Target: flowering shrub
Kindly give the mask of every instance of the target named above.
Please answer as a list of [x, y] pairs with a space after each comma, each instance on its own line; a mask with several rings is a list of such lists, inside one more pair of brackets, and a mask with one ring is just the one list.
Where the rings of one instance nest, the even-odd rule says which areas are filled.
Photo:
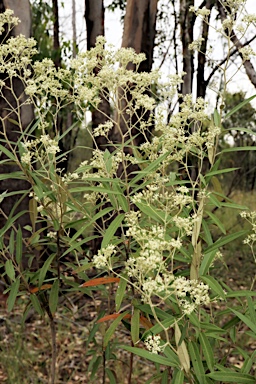
[[[246, 324], [255, 335], [255, 310], [249, 299], [246, 309], [238, 305], [235, 310], [227, 301], [240, 295], [250, 299], [253, 294], [250, 290], [237, 293], [215, 279], [211, 274], [214, 262], [219, 256], [221, 247], [244, 235], [246, 231], [228, 234], [213, 211], [215, 207], [221, 208], [227, 204], [227, 199], [212, 187], [214, 178], [233, 169], [219, 170], [217, 146], [219, 137], [224, 134], [221, 123], [224, 118], [216, 109], [213, 117], [206, 112], [207, 106], [203, 99], [194, 100], [191, 95], [184, 96], [179, 112], [172, 115], [168, 122], [166, 107], [176, 95], [176, 88], [183, 78], [173, 75], [164, 83], [158, 70], [147, 73], [138, 73], [139, 64], [145, 59], [143, 54], [137, 55], [132, 49], [104, 50], [104, 38], [98, 38], [96, 47], [72, 60], [68, 69], [56, 69], [49, 59], [32, 64], [31, 58], [35, 52], [35, 41], [19, 37], [9, 39], [0, 46], [0, 66], [3, 72], [0, 93], [4, 98], [8, 80], [21, 79], [27, 97], [19, 102], [33, 104], [38, 120], [36, 124], [23, 130], [19, 112], [15, 123], [21, 131], [17, 144], [8, 142], [9, 152], [3, 148], [7, 138], [3, 131], [1, 150], [9, 156], [9, 161], [15, 161], [20, 170], [14, 177], [25, 178], [29, 183], [30, 210], [31, 224], [26, 226], [30, 236], [22, 239], [20, 229], [15, 227], [15, 216], [11, 217], [2, 231], [3, 235], [13, 228], [8, 242], [1, 243], [1, 261], [10, 280], [8, 309], [12, 310], [18, 293], [24, 295], [28, 303], [41, 315], [48, 313], [55, 338], [54, 317], [59, 308], [59, 296], [62, 291], [80, 290], [91, 296], [94, 290], [101, 292], [108, 283], [118, 282], [118, 289], [109, 291], [115, 300], [115, 311], [100, 314], [95, 321], [114, 320], [103, 336], [103, 353], [111, 344], [111, 338], [122, 320], [130, 330], [132, 346], [119, 344], [119, 348], [148, 359], [167, 368], [151, 379], [160, 378], [168, 372], [173, 383], [255, 382], [251, 372], [253, 356], [244, 351], [245, 361], [242, 368], [232, 367], [221, 360], [218, 355], [219, 345], [236, 325], [238, 321], [228, 322], [221, 326], [218, 317], [219, 308], [225, 308], [226, 314]], [[65, 174], [59, 169], [63, 155], [60, 151], [58, 131], [54, 137], [49, 134], [49, 113], [54, 128], [58, 113], [70, 103], [82, 118], [89, 105], [100, 111], [101, 98], [109, 99], [115, 113], [91, 133], [94, 146], [91, 159], [83, 162], [73, 173]], [[30, 255], [30, 266], [40, 250], [43, 261], [37, 271], [22, 268], [22, 241]], [[0, 17], [1, 24], [7, 23], [10, 28], [18, 22], [9, 10]], [[211, 234], [212, 223], [219, 227], [224, 235], [215, 241]], [[66, 274], [66, 268], [71, 268], [80, 281], [70, 282]], [[105, 136], [106, 144], [104, 148], [96, 148], [96, 136]], [[101, 243], [100, 249], [92, 253], [90, 243], [97, 238]], [[243, 213], [252, 223], [254, 231], [254, 214]], [[254, 235], [250, 235], [245, 241], [253, 247]], [[134, 71], [127, 69], [127, 63], [134, 63]], [[53, 362], [57, 352], [53, 340]], [[85, 272], [94, 270], [96, 279]], [[151, 89], [157, 89], [160, 97], [155, 95]], [[7, 116], [1, 118], [3, 128]], [[50, 284], [46, 274], [51, 271]], [[235, 209], [240, 207], [228, 201]], [[44, 227], [37, 228], [39, 223], [44, 223]], [[137, 144], [138, 135], [143, 139]], [[76, 229], [75, 234], [71, 235], [71, 229]], [[108, 277], [96, 277], [97, 273]], [[46, 290], [43, 301], [41, 293]], [[129, 310], [124, 312], [122, 305]]]

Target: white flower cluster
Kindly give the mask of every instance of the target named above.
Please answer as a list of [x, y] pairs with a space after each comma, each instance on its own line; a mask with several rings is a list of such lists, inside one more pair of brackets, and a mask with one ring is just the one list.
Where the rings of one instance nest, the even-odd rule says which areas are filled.
[[109, 266], [111, 266], [111, 262], [110, 258], [114, 255], [115, 255], [117, 251], [116, 250], [114, 245], [109, 244], [107, 247], [102, 249], [98, 251], [98, 254], [93, 257], [93, 262], [96, 268], [103, 268]]
[[204, 40], [205, 39], [201, 37], [195, 40], [188, 46], [189, 50], [194, 50], [199, 51], [201, 47], [202, 43]]
[[246, 239], [243, 240], [243, 243], [248, 245], [249, 246], [250, 246], [255, 263], [256, 263], [256, 258], [255, 249], [254, 245], [256, 241], [256, 211], [250, 211], [248, 212], [244, 211], [240, 213], [241, 217], [247, 220], [250, 224], [252, 229], [252, 233], [247, 236]]
[[206, 305], [210, 303], [209, 291], [209, 287], [205, 284], [196, 280], [189, 280], [182, 276], [182, 277], [176, 277], [173, 283], [172, 287], [175, 293], [179, 304], [184, 314], [189, 314], [193, 312], [199, 305]]
[[103, 124], [99, 124], [98, 127], [94, 128], [94, 132], [93, 133], [94, 137], [101, 136], [105, 136], [106, 138], [109, 132], [113, 127], [114, 126], [113, 122], [109, 121], [107, 121], [107, 122]]
[[146, 347], [151, 353], [156, 354], [157, 354], [163, 350], [160, 345], [161, 339], [162, 338], [158, 335], [150, 335], [145, 339], [144, 343]]
[[5, 30], [3, 26], [6, 24], [8, 24], [10, 29], [10, 26], [15, 26], [19, 24], [20, 22], [19, 18], [13, 16], [14, 14], [13, 10], [7, 9], [5, 12], [1, 13], [0, 14], [0, 36]]
[[256, 52], [251, 48], [253, 47], [247, 46], [245, 47], [243, 47], [239, 49], [240, 54], [242, 55], [244, 61], [250, 60], [251, 56], [256, 56]]
[[205, 8], [206, 7], [200, 8], [197, 9], [195, 6], [190, 6], [189, 11], [194, 13], [198, 16], [200, 16], [204, 18], [210, 15], [210, 10]]
[[60, 150], [58, 143], [56, 139], [51, 139], [49, 135], [41, 135], [41, 137], [37, 139], [30, 141], [23, 142], [22, 145], [25, 151], [22, 155], [21, 157], [21, 161], [22, 163], [27, 165], [31, 165], [31, 161], [33, 157], [34, 157], [42, 163], [44, 163], [49, 154], [50, 155], [54, 155], [55, 156]]

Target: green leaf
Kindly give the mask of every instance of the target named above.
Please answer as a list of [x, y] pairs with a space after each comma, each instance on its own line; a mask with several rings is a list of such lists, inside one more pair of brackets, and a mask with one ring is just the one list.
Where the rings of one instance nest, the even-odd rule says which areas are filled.
[[204, 369], [199, 351], [198, 346], [195, 342], [192, 341], [188, 343], [188, 347], [190, 356], [195, 373], [197, 379], [199, 383], [200, 384], [206, 384], [205, 372]]
[[[101, 192], [110, 194], [119, 195], [123, 193], [119, 191], [114, 191], [110, 189], [104, 187], [94, 186], [91, 186], [87, 187], [77, 187], [70, 189], [69, 193], [82, 192], [88, 191]], [[102, 179], [97, 179], [100, 180]]]
[[124, 195], [124, 193], [120, 187], [120, 185], [116, 183], [115, 182], [112, 186], [114, 191], [118, 192], [121, 194], [117, 194], [117, 199], [120, 206], [123, 210], [124, 212], [128, 212], [129, 210], [129, 206], [127, 200]]
[[213, 117], [214, 123], [216, 127], [221, 127], [221, 117], [217, 109], [215, 107]]
[[226, 231], [224, 226], [221, 221], [222, 220], [219, 220], [217, 216], [210, 211], [205, 211], [206, 214], [211, 218], [213, 222], [221, 231], [224, 235], [226, 235]]
[[199, 270], [200, 276], [203, 275], [207, 274], [212, 263], [214, 259], [216, 254], [216, 250], [208, 253], [206, 253], [204, 254], [203, 259], [201, 262], [200, 268]]
[[[1, 151], [10, 159], [16, 163], [17, 162], [17, 158], [14, 156], [12, 152], [11, 152], [5, 147], [0, 144], [0, 151]], [[10, 178], [10, 173], [9, 176]]]
[[208, 172], [205, 176], [205, 178], [211, 177], [218, 174], [222, 174], [235, 171], [236, 170], [241, 169], [238, 167], [234, 168], [229, 168], [213, 171]]
[[169, 315], [168, 314], [168, 318], [164, 319], [166, 320], [161, 321], [161, 324], [156, 324], [148, 330], [143, 334], [143, 339], [149, 335], [152, 334], [157, 334], [161, 332], [166, 328], [168, 328], [174, 324], [175, 323], [175, 319], [173, 316]]
[[254, 308], [254, 304], [250, 296], [249, 295], [247, 296], [248, 308], [250, 316], [251, 319], [254, 324], [256, 324], [256, 312]]
[[180, 365], [175, 361], [170, 359], [150, 352], [136, 347], [133, 347], [124, 345], [120, 345], [120, 349], [121, 348], [136, 355], [151, 361], [164, 365], [164, 366], [177, 367]]
[[224, 371], [226, 372], [213, 372], [206, 375], [206, 376], [211, 378], [217, 381], [222, 381], [228, 383], [250, 384], [255, 384], [255, 377], [252, 376], [244, 373], [233, 372], [233, 371], [228, 372]]
[[233, 241], [242, 236], [245, 236], [248, 232], [248, 230], [244, 230], [242, 231], [236, 232], [232, 234], [230, 234], [216, 241], [216, 242], [205, 249], [205, 253], [208, 253], [214, 250], [218, 250], [221, 247]]
[[240, 290], [236, 291], [232, 291], [227, 293], [226, 296], [227, 298], [242, 297], [252, 296], [256, 296], [256, 291]]
[[127, 284], [127, 280], [121, 276], [120, 280], [116, 293], [115, 298], [115, 302], [116, 312], [118, 312], [120, 308], [125, 292]]
[[205, 357], [207, 365], [210, 371], [213, 371], [214, 367], [214, 356], [212, 348], [210, 343], [208, 339], [203, 332], [200, 332], [199, 335], [199, 339], [201, 347], [202, 347], [203, 353]]
[[107, 345], [115, 331], [117, 327], [126, 314], [128, 314], [128, 311], [126, 311], [119, 315], [116, 319], [115, 319], [107, 330], [104, 337], [103, 343], [103, 347], [106, 348]]
[[120, 226], [125, 216], [124, 214], [120, 214], [113, 220], [107, 229], [104, 235], [101, 246], [101, 249], [105, 248], [110, 242], [110, 241], [113, 237], [116, 231]]
[[49, 297], [49, 305], [51, 313], [54, 315], [56, 311], [58, 305], [59, 293], [59, 281], [60, 280], [56, 279], [53, 284], [51, 288], [50, 294]]
[[204, 234], [204, 239], [209, 247], [211, 245], [213, 244], [212, 234], [211, 236], [211, 230], [210, 232], [209, 227], [207, 222], [204, 218], [202, 221], [202, 227]]
[[40, 301], [39, 301], [37, 296], [35, 294], [31, 294], [30, 297], [31, 302], [34, 308], [38, 314], [42, 316], [44, 315], [44, 311], [41, 306]]
[[44, 280], [47, 272], [49, 270], [50, 266], [56, 255], [53, 252], [53, 254], [49, 256], [40, 270], [39, 277], [39, 282], [38, 280], [39, 289], [43, 283]]
[[256, 325], [251, 319], [237, 311], [231, 308], [229, 309], [241, 320], [253, 331], [256, 336]]
[[136, 344], [139, 339], [140, 320], [140, 310], [135, 308], [134, 311], [134, 312], [131, 318], [131, 335], [133, 343]]
[[11, 259], [8, 259], [5, 263], [5, 270], [8, 277], [13, 281], [15, 280], [15, 272], [13, 264]]
[[224, 300], [226, 300], [226, 295], [221, 286], [217, 281], [216, 279], [211, 276], [200, 276], [203, 281], [218, 295]]
[[19, 289], [20, 284], [20, 280], [17, 278], [13, 283], [11, 286], [11, 289], [10, 289], [7, 301], [7, 308], [8, 312], [11, 312], [14, 306]]
[[175, 368], [172, 381], [171, 380], [171, 384], [184, 384], [184, 371], [180, 369]]
[[222, 150], [221, 153], [235, 152], [242, 151], [255, 151], [256, 149], [256, 147], [254, 146], [245, 146], [243, 147], [233, 147], [227, 148]]
[[14, 235], [14, 230], [12, 229], [10, 234], [9, 245], [9, 253], [12, 255], [14, 255], [15, 244]]
[[188, 373], [190, 369], [190, 360], [187, 348], [185, 343], [184, 340], [180, 343], [181, 337], [181, 332], [179, 327], [177, 323], [175, 323], [175, 340], [177, 348], [177, 354], [179, 358], [180, 364], [181, 362], [182, 369], [184, 369], [186, 373]]
[[156, 221], [161, 223], [165, 221], [166, 217], [165, 213], [163, 211], [154, 209], [146, 204], [142, 203], [137, 203], [137, 202], [135, 203], [139, 210], [148, 216]]
[[[245, 358], [243, 365], [241, 368], [241, 372], [247, 374], [249, 373], [252, 367], [253, 363], [254, 360], [251, 357], [247, 356], [249, 357]], [[255, 357], [254, 358], [255, 360]]]
[[224, 117], [225, 120], [229, 118], [229, 117], [235, 113], [247, 104], [256, 97], [256, 94], [244, 100], [236, 106], [229, 111]]
[[168, 384], [169, 382], [168, 378], [169, 374], [169, 370], [167, 369], [163, 371], [161, 379], [161, 384]]
[[20, 265], [22, 261], [22, 252], [23, 248], [22, 241], [22, 231], [20, 227], [19, 225], [19, 227], [16, 236], [16, 251], [15, 256], [17, 264]]
[[117, 383], [115, 377], [114, 373], [113, 372], [113, 371], [108, 368], [105, 368], [105, 370], [109, 379], [110, 384], [115, 384]]
[[142, 179], [152, 171], [153, 171], [158, 168], [159, 164], [161, 164], [169, 154], [169, 152], [166, 152], [157, 159], [152, 162], [142, 171], [136, 172], [136, 176], [132, 178], [128, 185], [132, 186], [135, 185], [138, 181]]

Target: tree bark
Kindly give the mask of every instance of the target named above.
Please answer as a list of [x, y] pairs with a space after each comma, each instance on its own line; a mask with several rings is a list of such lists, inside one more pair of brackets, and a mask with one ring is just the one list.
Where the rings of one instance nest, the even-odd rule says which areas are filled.
[[61, 64], [60, 44], [59, 37], [59, 15], [58, 4], [58, 0], [52, 0], [53, 14], [53, 39], [54, 59], [54, 63], [56, 68], [60, 68]]
[[[8, 148], [13, 147], [20, 137], [21, 134], [34, 119], [33, 107], [31, 104], [23, 105], [26, 99], [24, 92], [24, 87], [21, 81], [17, 77], [12, 77], [12, 92], [6, 88], [2, 90], [4, 96], [0, 98], [0, 133], [6, 135], [9, 142], [4, 144]], [[6, 220], [10, 215], [11, 211], [17, 201], [23, 197], [21, 201], [13, 214], [14, 215], [22, 211], [26, 212], [15, 221], [16, 228], [21, 227], [24, 238], [29, 237], [30, 233], [24, 229], [24, 226], [31, 225], [29, 213], [29, 199], [28, 194], [21, 193], [4, 199], [0, 206], [3, 214], [0, 214], [0, 229], [6, 224]], [[30, 37], [31, 29], [31, 20], [30, 5], [28, 0], [0, 0], [0, 11], [3, 12], [8, 8], [14, 10], [14, 15], [20, 19], [21, 23], [13, 29], [10, 36], [16, 36], [22, 33], [26, 38]], [[30, 185], [26, 180], [12, 179], [11, 177], [0, 182], [0, 194], [5, 191], [12, 192], [29, 190]], [[0, 165], [0, 174], [10, 174], [19, 171], [19, 167], [11, 162], [2, 162]], [[19, 109], [21, 125], [12, 123], [17, 120], [17, 115], [14, 111]], [[10, 80], [6, 80], [7, 87], [11, 86]], [[2, 154], [0, 160], [6, 159], [6, 156]], [[5, 241], [8, 236], [8, 231], [5, 235]], [[4, 79], [1, 73], [0, 78]], [[1, 38], [5, 38], [2, 34]]]
[[[243, 57], [242, 55], [239, 51], [239, 56], [241, 57], [245, 71], [250, 81], [255, 88], [256, 88], [256, 71], [253, 65], [250, 60], [243, 61]], [[233, 29], [230, 34], [230, 38], [234, 45], [238, 50], [246, 45], [247, 44], [242, 44], [241, 42], [236, 35], [235, 31]], [[218, 8], [222, 23], [225, 19], [227, 19], [227, 15], [223, 6], [221, 3], [218, 3]]]
[[146, 60], [142, 62], [140, 66], [139, 71], [144, 72], [142, 71], [148, 72], [152, 69], [153, 59], [153, 53], [156, 30], [157, 0], [146, 0], [142, 1], [138, 0], [127, 0], [126, 12], [124, 22], [124, 27], [122, 43], [122, 47], [129, 47], [133, 48], [138, 53], [145, 53], [146, 57]]
[[[200, 51], [198, 51], [198, 57], [197, 78], [197, 97], [200, 97], [205, 98], [206, 95], [207, 83], [205, 79], [205, 69], [207, 62], [206, 54], [207, 50], [207, 46], [209, 31], [210, 26], [209, 25], [210, 16], [209, 14], [206, 21], [203, 21], [202, 32], [202, 38], [204, 39], [202, 43]], [[206, 0], [204, 3], [205, 8], [209, 10], [211, 12], [215, 2], [215, 0]]]
[[[98, 36], [105, 36], [104, 23], [105, 12], [104, 9], [103, 0], [85, 0], [85, 17], [87, 32], [87, 50], [89, 50], [95, 46], [96, 42]], [[100, 110], [92, 109], [92, 131], [100, 124], [104, 124], [107, 120], [110, 115], [110, 107], [109, 100], [105, 98], [103, 91], [100, 96], [101, 96], [101, 102], [99, 106]], [[102, 136], [98, 136], [96, 139], [96, 146], [103, 150], [106, 148], [107, 143], [106, 138]], [[96, 75], [99, 69], [95, 68], [95, 73]]]
[[191, 94], [193, 87], [194, 65], [194, 55], [192, 50], [189, 50], [188, 46], [193, 42], [194, 38], [194, 31], [193, 33], [195, 19], [195, 15], [189, 11], [189, 7], [194, 6], [194, 0], [180, 0], [180, 33], [182, 46], [183, 68], [183, 72], [187, 73], [183, 76], [183, 82], [181, 85], [181, 91], [182, 95]]

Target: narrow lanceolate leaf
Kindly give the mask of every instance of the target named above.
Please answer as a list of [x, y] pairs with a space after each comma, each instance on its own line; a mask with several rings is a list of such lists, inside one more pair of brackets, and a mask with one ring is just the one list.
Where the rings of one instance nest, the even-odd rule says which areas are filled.
[[15, 256], [17, 264], [20, 265], [22, 260], [22, 248], [23, 250], [22, 241], [22, 231], [20, 227], [19, 226], [16, 236], [16, 249]]
[[213, 371], [214, 365], [214, 357], [212, 348], [208, 339], [204, 333], [200, 331], [199, 335], [199, 339], [207, 365], [210, 371]]
[[56, 255], [55, 254], [51, 254], [45, 262], [40, 271], [39, 275], [39, 279], [38, 283], [39, 287], [42, 285], [45, 278], [46, 274], [50, 267], [50, 266]]
[[120, 214], [113, 220], [108, 228], [105, 233], [102, 241], [101, 248], [102, 249], [106, 247], [107, 246], [114, 235], [116, 231], [120, 226], [123, 220], [125, 215], [124, 214]]
[[176, 368], [174, 371], [173, 379], [172, 380], [171, 384], [184, 384], [184, 371]]
[[217, 381], [219, 381], [227, 383], [231, 383], [248, 384], [255, 384], [255, 377], [252, 376], [244, 373], [232, 372], [233, 371], [228, 372], [224, 371], [226, 372], [213, 372], [206, 375], [208, 377]]
[[131, 320], [131, 335], [133, 343], [136, 344], [139, 339], [139, 335], [140, 321], [140, 310], [135, 308]]
[[224, 245], [225, 245], [233, 241], [242, 236], [245, 236], [248, 232], [247, 230], [243, 230], [223, 237], [223, 238], [218, 240], [213, 244], [209, 246], [209, 247], [205, 249], [205, 252], [208, 253], [214, 250], [216, 250]]
[[203, 366], [201, 356], [200, 356], [198, 347], [197, 343], [191, 341], [191, 342], [188, 343], [188, 347], [190, 356], [197, 380], [198, 380], [199, 384], [205, 384], [206, 382], [204, 367]]
[[125, 292], [127, 284], [127, 280], [121, 277], [119, 283], [116, 293], [115, 300], [116, 311], [119, 311], [121, 305]]
[[225, 120], [235, 113], [247, 104], [256, 97], [256, 94], [244, 100], [233, 108], [232, 110], [227, 113], [224, 117]]
[[106, 332], [103, 341], [103, 347], [106, 348], [117, 327], [120, 323], [123, 318], [129, 313], [127, 311], [121, 314], [115, 319]]
[[201, 279], [210, 287], [212, 291], [218, 295], [224, 300], [226, 300], [226, 295], [220, 284], [219, 285], [218, 281], [211, 276], [201, 276]]
[[203, 215], [203, 209], [205, 200], [202, 198], [199, 205], [197, 215], [197, 219], [194, 223], [194, 226], [192, 234], [192, 244], [195, 249], [195, 247], [198, 241], [199, 233], [200, 235], [201, 226]]
[[120, 280], [120, 278], [112, 277], [101, 277], [103, 278], [98, 278], [89, 280], [86, 282], [80, 285], [80, 287], [86, 287], [97, 286], [112, 283], [119, 282]]
[[190, 271], [190, 279], [193, 280], [198, 280], [199, 276], [199, 272], [201, 256], [201, 242], [199, 241], [194, 247], [194, 251], [191, 264]]
[[49, 305], [51, 313], [54, 315], [57, 309], [58, 304], [59, 292], [59, 281], [60, 280], [56, 279], [53, 284], [50, 292], [49, 301]]
[[33, 294], [31, 294], [30, 297], [31, 302], [33, 306], [37, 313], [38, 311], [39, 315], [43, 316], [44, 315], [44, 311], [37, 296]]
[[204, 212], [211, 218], [213, 223], [219, 228], [224, 235], [226, 234], [226, 230], [223, 224], [219, 218], [218, 220], [218, 217], [216, 215], [209, 211]]
[[13, 308], [16, 300], [17, 295], [19, 290], [20, 280], [17, 278], [13, 283], [9, 292], [9, 295], [7, 301], [7, 307], [9, 313]]
[[187, 348], [185, 343], [184, 340], [180, 343], [181, 333], [180, 329], [177, 323], [175, 323], [175, 340], [177, 348], [177, 354], [179, 358], [179, 360], [183, 369], [188, 373], [190, 369], [190, 360]]
[[164, 365], [164, 366], [177, 367], [179, 366], [178, 362], [169, 358], [158, 355], [140, 348], [128, 346], [126, 345], [120, 345], [120, 349], [121, 348], [136, 355], [151, 361]]
[[235, 310], [231, 308], [229, 309], [241, 320], [256, 334], [256, 324], [248, 317]]
[[115, 376], [113, 372], [113, 371], [108, 368], [104, 369], [106, 370], [107, 375], [109, 379], [110, 384], [115, 384], [117, 383], [116, 380]]
[[15, 280], [15, 272], [13, 264], [11, 259], [8, 259], [5, 264], [5, 271], [8, 277], [13, 281]]

